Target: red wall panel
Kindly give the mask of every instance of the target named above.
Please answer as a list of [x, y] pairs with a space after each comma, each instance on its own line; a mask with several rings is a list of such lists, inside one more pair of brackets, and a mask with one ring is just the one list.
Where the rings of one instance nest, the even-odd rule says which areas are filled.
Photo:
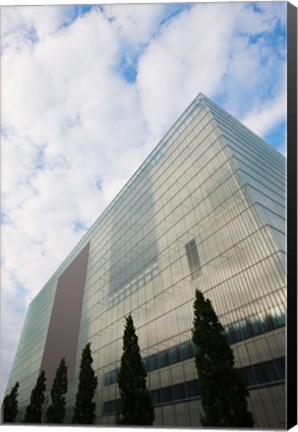
[[45, 370], [47, 382], [47, 388], [51, 387], [58, 366], [62, 358], [65, 357], [68, 367], [68, 382], [73, 379], [77, 346], [79, 331], [84, 290], [88, 261], [89, 243], [72, 262], [59, 278], [56, 291], [48, 332], [42, 361], [41, 368]]

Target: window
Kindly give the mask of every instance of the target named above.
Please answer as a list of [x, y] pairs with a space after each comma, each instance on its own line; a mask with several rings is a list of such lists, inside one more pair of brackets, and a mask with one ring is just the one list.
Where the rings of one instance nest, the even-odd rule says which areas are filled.
[[156, 355], [152, 355], [144, 359], [145, 367], [146, 371], [148, 372], [153, 371], [157, 369], [158, 369], [157, 358], [157, 356]]
[[186, 391], [187, 398], [193, 398], [199, 396], [199, 381], [197, 380], [193, 380], [185, 383]]
[[[285, 377], [285, 357], [276, 358], [276, 359], [240, 368], [239, 371], [244, 378], [248, 387], [252, 387], [276, 382], [277, 381], [284, 381]], [[198, 379], [190, 380], [191, 381], [182, 382], [169, 386], [150, 391], [150, 395], [153, 405], [166, 404], [170, 404], [176, 401], [201, 397], [200, 382]], [[103, 402], [103, 414], [111, 414], [117, 412], [119, 401], [119, 399]], [[151, 356], [152, 359], [155, 356]]]
[[188, 343], [184, 343], [179, 346], [181, 358], [182, 361], [191, 358], [192, 356], [190, 352], [190, 344]]
[[109, 386], [110, 384], [110, 374], [108, 373], [106, 373], [104, 379], [104, 386]]
[[277, 368], [279, 377], [279, 379], [284, 380], [285, 380], [285, 357], [283, 357], [275, 359], [275, 364]]
[[224, 328], [224, 333], [227, 339], [229, 344], [232, 344], [233, 342], [233, 335], [231, 331], [231, 325], [229, 325]]
[[194, 357], [198, 351], [199, 348], [198, 347], [195, 343], [191, 341], [190, 344], [191, 356]]
[[176, 347], [175, 347], [168, 350], [169, 358], [169, 364], [173, 364], [179, 362], [180, 360], [180, 353]]
[[268, 361], [266, 362], [265, 362], [254, 365], [254, 370], [256, 377], [257, 383], [260, 384], [264, 384], [270, 382], [278, 381], [279, 380], [278, 373], [275, 367], [274, 362], [275, 361]]
[[253, 368], [252, 366], [248, 366], [243, 368], [243, 374], [245, 378], [246, 384], [248, 386], [252, 386], [256, 385], [256, 381], [254, 373]]
[[104, 386], [108, 386], [116, 383], [117, 382], [118, 374], [118, 369], [115, 369], [111, 371], [106, 373], [104, 379]]
[[279, 307], [278, 306], [273, 309], [271, 309], [270, 314], [271, 319], [273, 323], [274, 328], [278, 328], [285, 325], [285, 312], [283, 306]]
[[167, 351], [163, 351], [159, 353], [158, 352], [159, 368], [161, 368], [165, 367], [169, 365], [168, 356], [168, 355]]
[[161, 389], [161, 403], [165, 403], [172, 402], [173, 398], [172, 393], [172, 387], [170, 386], [162, 388]]
[[173, 392], [173, 400], [181, 400], [186, 398], [186, 395], [184, 383], [180, 383], [172, 386]]
[[197, 276], [197, 274], [193, 272], [196, 272], [200, 267], [200, 261], [196, 244], [195, 239], [192, 239], [191, 241], [187, 243], [185, 247], [186, 249], [187, 257], [189, 268], [193, 278]]
[[245, 339], [245, 332], [246, 324], [244, 319], [233, 324], [233, 331], [234, 329], [233, 337], [233, 341], [236, 342], [243, 341], [241, 340]]
[[263, 317], [259, 314], [248, 318], [248, 319], [252, 333], [253, 336], [255, 336], [264, 332], [264, 330]]
[[112, 401], [107, 401], [103, 403], [103, 414], [111, 414], [117, 412], [118, 408], [119, 400], [110, 400]]
[[110, 406], [109, 401], [105, 402], [103, 404], [103, 414], [108, 414], [110, 411]]
[[113, 384], [117, 383], [118, 375], [118, 370], [116, 369], [117, 370], [113, 370], [111, 373], [111, 380], [110, 378], [111, 384]]
[[160, 389], [156, 389], [158, 390], [154, 390], [150, 392], [150, 394], [152, 402], [153, 405], [157, 405], [160, 404]]

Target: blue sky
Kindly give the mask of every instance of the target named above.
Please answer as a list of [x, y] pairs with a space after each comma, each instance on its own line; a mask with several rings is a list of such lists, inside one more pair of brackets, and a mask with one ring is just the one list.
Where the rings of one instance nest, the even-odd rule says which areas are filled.
[[262, 137], [282, 153], [286, 154], [286, 3], [278, 2], [261, 3], [147, 4], [92, 6], [32, 6], [3, 8], [1, 15], [1, 79], [2, 203], [1, 226], [2, 232], [1, 371], [2, 395], [13, 359], [28, 305], [81, 237], [131, 176], [173, 123], [200, 91], [212, 99]]

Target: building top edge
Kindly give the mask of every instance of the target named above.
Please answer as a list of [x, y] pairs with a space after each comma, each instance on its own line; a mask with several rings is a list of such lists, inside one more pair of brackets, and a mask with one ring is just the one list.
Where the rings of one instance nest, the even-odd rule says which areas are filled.
[[257, 137], [262, 141], [269, 146], [269, 144], [255, 134], [238, 120], [224, 110], [217, 104], [200, 92], [170, 128], [157, 145], [150, 153], [138, 169], [131, 177], [110, 203], [103, 211], [71, 251], [66, 257], [58, 268], [31, 302], [32, 304], [40, 296], [45, 289], [57, 279], [72, 261], [75, 257], [91, 239], [94, 233], [107, 218], [111, 213], [111, 212], [120, 201], [127, 190], [131, 185], [141, 174], [146, 168], [149, 168], [154, 165], [163, 154], [170, 146], [175, 139], [183, 132], [193, 118], [189, 115], [195, 111], [198, 112], [205, 107], [211, 108], [214, 107], [228, 115]]
[[75, 246], [63, 261], [59, 267], [32, 300], [31, 303], [34, 303], [46, 288], [58, 278], [79, 252], [91, 239], [93, 233], [106, 219], [129, 187], [139, 176], [143, 172], [145, 168], [150, 167], [156, 158], [158, 153], [162, 152], [165, 147], [168, 148], [167, 145], [176, 132], [179, 130], [179, 135], [187, 127], [188, 123], [184, 123], [189, 115], [194, 109], [202, 107], [208, 102], [212, 102], [204, 94], [200, 92], [180, 116], [174, 123], [152, 151], [149, 154], [144, 161], [110, 203], [103, 211]]

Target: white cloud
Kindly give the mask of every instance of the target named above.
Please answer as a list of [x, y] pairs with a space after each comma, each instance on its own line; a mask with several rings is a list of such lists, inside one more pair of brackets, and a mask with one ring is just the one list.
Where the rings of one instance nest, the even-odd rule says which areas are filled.
[[[279, 14], [270, 11], [269, 16], [254, 11], [250, 4], [198, 4], [191, 9], [183, 12], [178, 19], [171, 20], [160, 32], [159, 36], [150, 43], [140, 60], [137, 83], [140, 93], [145, 118], [150, 125], [150, 130], [155, 138], [161, 132], [165, 132], [169, 123], [174, 121], [181, 112], [181, 107], [186, 107], [198, 92], [203, 92], [211, 98], [219, 93], [227, 96], [225, 103], [227, 110], [237, 116], [247, 114], [254, 104], [258, 105], [268, 98], [268, 92], [275, 95], [284, 89], [285, 81], [284, 74], [285, 70], [284, 61], [280, 57], [284, 52], [284, 46], [280, 53], [265, 40], [265, 35], [272, 30], [278, 21], [283, 21], [285, 12], [278, 9]], [[251, 44], [250, 37], [258, 35], [258, 39]], [[276, 68], [276, 74], [271, 73]]]
[[285, 119], [286, 107], [286, 94], [283, 92], [274, 99], [265, 102], [252, 108], [248, 115], [242, 119], [243, 124], [244, 124], [258, 135], [263, 136], [273, 128]]
[[7, 36], [8, 34], [15, 33], [20, 36], [32, 36], [32, 31], [38, 39], [42, 39], [48, 34], [53, 32], [70, 20], [72, 15], [71, 8], [64, 6], [36, 6], [38, 7], [22, 6], [17, 7], [11, 6], [6, 6], [3, 10], [2, 20], [1, 18], [2, 35]]
[[158, 30], [161, 21], [165, 13], [167, 8], [166, 4], [156, 4], [154, 8], [149, 4], [127, 4], [124, 8], [123, 5], [108, 5], [104, 8], [109, 19], [113, 19], [113, 27], [119, 34], [121, 40], [121, 44], [126, 45], [127, 48], [137, 48], [141, 45], [147, 43], [151, 39], [153, 34]]
[[[285, 7], [262, 3], [258, 12], [246, 4], [211, 4], [194, 4], [191, 8], [173, 14], [173, 7], [162, 5], [118, 5], [106, 7], [104, 12], [98, 7], [75, 19], [73, 7], [10, 7], [2, 10], [1, 23], [3, 32], [1, 69], [2, 162], [2, 206], [5, 216], [2, 233], [3, 269], [2, 290], [3, 386], [5, 385], [28, 303], [41, 288], [83, 234], [76, 229], [77, 223], [89, 226], [131, 176], [169, 127], [198, 93], [203, 92], [210, 97], [223, 97], [225, 107], [243, 119], [249, 127], [262, 134], [268, 132], [285, 116], [284, 97], [285, 80], [282, 42], [267, 40], [266, 35], [274, 29], [277, 22], [284, 23]], [[130, 68], [136, 63], [136, 80], [128, 82], [122, 65], [123, 59]], [[252, 45], [251, 36], [257, 38]]]

